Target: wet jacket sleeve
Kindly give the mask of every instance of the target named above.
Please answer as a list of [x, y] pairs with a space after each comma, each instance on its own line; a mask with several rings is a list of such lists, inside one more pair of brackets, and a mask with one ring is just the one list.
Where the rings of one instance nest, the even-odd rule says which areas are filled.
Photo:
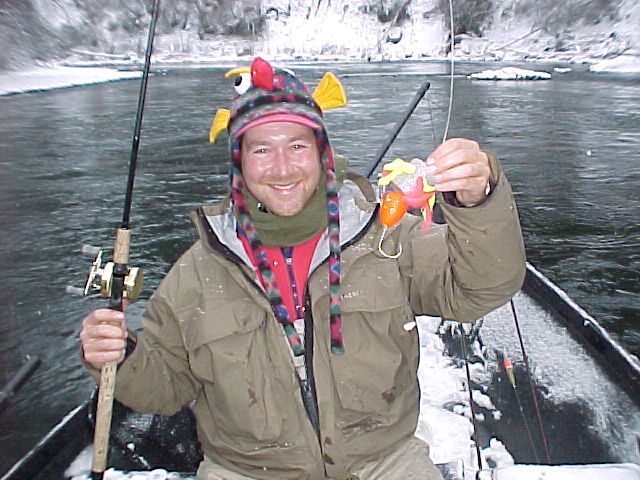
[[170, 415], [176, 412], [183, 406], [196, 398], [200, 387], [198, 382], [193, 378], [179, 325], [178, 317], [173, 307], [173, 298], [190, 294], [180, 291], [181, 262], [178, 262], [167, 275], [149, 301], [142, 319], [144, 333], [137, 337], [135, 349], [118, 368], [115, 393], [116, 399], [138, 412]]
[[407, 252], [399, 258], [411, 306], [415, 313], [439, 316], [448, 319], [466, 322], [473, 321], [505, 303], [521, 288], [525, 272], [525, 254], [520, 224], [512, 191], [498, 161], [493, 155], [490, 155], [492, 193], [479, 205], [468, 208], [454, 206], [439, 198], [446, 221], [446, 226], [434, 226], [426, 233], [420, 230], [419, 224], [406, 222], [400, 240]]

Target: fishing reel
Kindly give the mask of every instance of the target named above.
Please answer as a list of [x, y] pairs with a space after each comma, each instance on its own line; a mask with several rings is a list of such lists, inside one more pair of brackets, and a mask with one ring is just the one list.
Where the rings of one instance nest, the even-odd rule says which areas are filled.
[[[116, 264], [112, 261], [104, 262], [103, 258], [104, 252], [102, 248], [89, 245], [83, 245], [81, 251], [83, 255], [94, 257], [84, 288], [80, 288], [71, 286], [67, 286], [67, 293], [77, 294], [86, 296], [92, 293], [100, 293], [102, 297], [111, 298], [114, 276], [114, 271]], [[132, 302], [136, 301], [139, 295], [142, 285], [143, 274], [141, 269], [137, 267], [129, 267], [124, 277], [122, 297]]]

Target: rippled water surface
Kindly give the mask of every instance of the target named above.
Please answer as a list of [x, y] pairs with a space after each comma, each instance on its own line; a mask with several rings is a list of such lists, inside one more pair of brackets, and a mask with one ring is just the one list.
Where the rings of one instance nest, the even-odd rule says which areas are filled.
[[[123, 196], [138, 89], [136, 80], [0, 98], [3, 113], [0, 119], [0, 305], [0, 385], [16, 371], [26, 354], [39, 355], [44, 364], [0, 417], [0, 473], [5, 471], [66, 413], [90, 394], [93, 385], [79, 366], [77, 334], [79, 320], [89, 309], [105, 305], [101, 299], [65, 296], [66, 284], [81, 285], [90, 260], [79, 255], [79, 247], [86, 242], [109, 247], [122, 215]], [[486, 65], [458, 64], [450, 135], [473, 137], [499, 156], [516, 192], [529, 259], [595, 317], [626, 347], [638, 355], [640, 346], [640, 79], [632, 77], [589, 74], [579, 69], [545, 82], [470, 82], [460, 74], [485, 69]], [[150, 79], [132, 216], [133, 237], [132, 262], [145, 268], [145, 299], [174, 260], [195, 238], [186, 214], [200, 203], [218, 200], [226, 191], [225, 141], [210, 146], [206, 141], [210, 120], [216, 108], [227, 106], [231, 87], [220, 80], [223, 70], [171, 70]], [[335, 149], [349, 156], [354, 169], [364, 172], [419, 87], [427, 78], [433, 85], [387, 156], [424, 156], [443, 133], [448, 95], [447, 65], [429, 64], [295, 66], [296, 71], [313, 86], [327, 68], [341, 75], [350, 100], [349, 107], [325, 113]], [[145, 301], [132, 308], [139, 313]]]

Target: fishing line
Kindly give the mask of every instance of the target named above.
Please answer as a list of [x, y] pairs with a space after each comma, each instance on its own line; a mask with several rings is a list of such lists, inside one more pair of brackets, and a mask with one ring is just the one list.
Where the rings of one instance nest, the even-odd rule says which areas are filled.
[[[455, 58], [455, 47], [454, 24], [453, 4], [451, 0], [449, 0], [450, 36], [450, 71], [449, 94], [447, 112], [444, 131], [441, 144], [445, 142], [448, 136], [451, 121], [453, 101], [454, 89]], [[434, 148], [434, 149], [438, 147], [432, 113], [432, 107], [428, 93], [426, 97], [429, 107], [429, 117], [431, 126]]]
[[438, 145], [436, 135], [432, 112], [432, 107], [429, 95], [427, 93], [426, 97], [428, 105], [428, 112], [431, 129], [433, 145], [434, 151]]
[[526, 370], [535, 410], [539, 428], [545, 452], [547, 463], [551, 464], [550, 454], [544, 428], [538, 403], [536, 396], [532, 373], [524, 344], [517, 313], [513, 299], [511, 299], [510, 302], [511, 309], [515, 325]]
[[455, 62], [454, 58], [455, 54], [455, 40], [454, 23], [453, 4], [452, 0], [449, 0], [450, 32], [450, 81], [449, 94], [448, 111], [442, 143], [447, 139], [451, 119], [452, 111], [454, 88], [454, 80]]
[[[462, 332], [460, 339], [464, 361], [467, 380], [470, 407], [474, 434], [473, 437], [478, 465], [478, 469], [476, 473], [476, 479], [480, 478], [481, 471], [483, 471], [481, 449], [479, 443], [479, 429], [473, 406], [473, 398], [469, 363], [465, 341], [465, 337], [464, 329], [461, 328]], [[450, 79], [447, 115], [442, 143], [446, 142], [451, 121], [452, 110], [454, 90], [455, 54], [455, 39], [454, 24], [453, 1], [449, 0], [450, 36]]]

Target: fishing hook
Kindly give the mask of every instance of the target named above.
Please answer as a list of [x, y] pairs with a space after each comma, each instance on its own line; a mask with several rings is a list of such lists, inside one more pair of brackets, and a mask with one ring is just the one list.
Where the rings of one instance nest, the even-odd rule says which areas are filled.
[[402, 244], [398, 244], [398, 249], [397, 253], [393, 254], [388, 254], [383, 250], [382, 245], [383, 240], [388, 228], [386, 225], [383, 225], [383, 230], [378, 243], [378, 250], [381, 255], [387, 258], [391, 259], [395, 259], [399, 258], [399, 257], [403, 251]]

